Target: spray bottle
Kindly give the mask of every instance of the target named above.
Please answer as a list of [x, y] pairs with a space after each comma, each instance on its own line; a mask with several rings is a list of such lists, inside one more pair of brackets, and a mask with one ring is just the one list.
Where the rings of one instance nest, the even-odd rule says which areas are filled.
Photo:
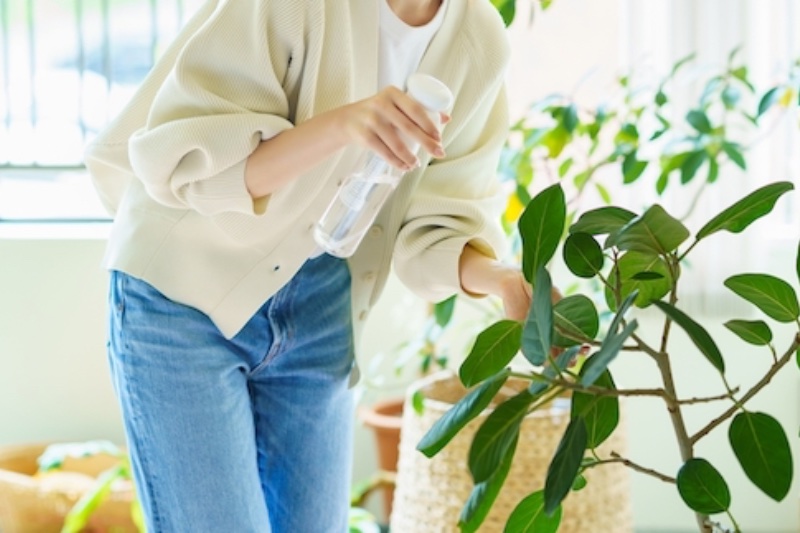
[[[390, 165], [375, 153], [368, 151], [360, 157], [352, 172], [344, 179], [340, 188], [320, 220], [315, 226], [314, 237], [321, 250], [337, 257], [346, 258], [353, 254], [384, 204], [403, 177], [404, 172]], [[411, 75], [407, 81], [407, 94], [424, 106], [437, 127], [440, 126], [440, 113], [447, 110], [452, 106], [453, 96], [450, 90], [438, 80], [428, 75], [416, 73]], [[413, 152], [418, 152], [419, 144], [411, 141], [408, 148]]]

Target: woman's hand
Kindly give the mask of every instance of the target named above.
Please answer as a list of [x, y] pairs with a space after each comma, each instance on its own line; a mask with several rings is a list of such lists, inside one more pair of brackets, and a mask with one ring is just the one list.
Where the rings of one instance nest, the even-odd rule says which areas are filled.
[[[468, 292], [479, 294], [492, 294], [501, 298], [507, 318], [522, 322], [526, 321], [532, 300], [532, 288], [519, 268], [504, 264], [482, 254], [470, 246], [466, 246], [461, 256], [460, 269], [462, 288]], [[551, 299], [554, 304], [563, 297], [558, 289], [554, 287], [551, 291]]]
[[[349, 144], [355, 143], [376, 152], [393, 166], [404, 171], [414, 169], [419, 163], [415, 154], [410, 151], [403, 138], [408, 138], [419, 142], [422, 147], [436, 157], [444, 157], [439, 130], [428, 115], [423, 106], [395, 87], [387, 87], [372, 97], [321, 113], [271, 138], [261, 142], [248, 159], [245, 171], [245, 179], [248, 190], [254, 199], [268, 196]], [[443, 125], [451, 119], [444, 112], [441, 116]]]
[[[403, 171], [411, 170], [420, 164], [417, 158], [407, 145], [405, 139], [410, 139], [419, 143], [421, 147], [436, 157], [444, 157], [440, 133], [436, 124], [431, 120], [423, 106], [398, 88], [393, 86], [388, 86], [373, 96], [345, 106], [337, 110], [341, 130], [351, 143], [356, 143], [375, 152], [391, 165]], [[450, 119], [446, 114], [442, 114], [442, 122], [446, 123]]]
[[459, 269], [462, 288], [467, 292], [475, 294], [491, 294], [502, 299], [506, 316], [510, 319], [525, 322], [531, 304], [532, 296], [531, 286], [525, 279], [519, 268], [505, 264], [481, 253], [471, 246], [467, 245], [461, 255]]
[[500, 290], [498, 295], [502, 300], [506, 317], [509, 319], [521, 322], [525, 322], [531, 305], [532, 297], [532, 290], [531, 286], [524, 277], [521, 271], [509, 267], [501, 272], [500, 280], [499, 284]]

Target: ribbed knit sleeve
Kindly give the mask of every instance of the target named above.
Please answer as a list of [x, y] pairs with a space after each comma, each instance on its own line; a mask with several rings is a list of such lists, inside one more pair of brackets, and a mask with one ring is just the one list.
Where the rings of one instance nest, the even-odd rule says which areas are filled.
[[489, 257], [501, 257], [505, 254], [506, 238], [499, 224], [499, 215], [506, 200], [496, 175], [499, 155], [508, 133], [508, 115], [505, 91], [502, 87], [483, 102], [469, 118], [471, 125], [447, 147], [448, 159], [430, 164], [413, 196], [395, 246], [394, 264], [398, 278], [416, 294], [429, 301], [439, 301], [461, 290], [459, 270], [459, 260], [465, 245], [470, 244]]
[[[222, 0], [207, 20], [189, 37], [155, 96], [149, 111], [146, 125], [133, 133], [128, 148], [131, 169], [153, 199], [169, 207], [193, 209], [207, 216], [230, 212], [256, 214], [254, 203], [246, 188], [244, 174], [246, 160], [261, 141], [269, 138], [292, 126], [286, 87], [282, 86], [302, 37], [304, 21], [300, 2], [269, 0]], [[302, 63], [302, 57], [297, 57], [295, 69]]]
[[465, 246], [469, 244], [489, 257], [504, 258], [508, 240], [499, 222], [506, 196], [498, 178], [498, 166], [501, 151], [509, 133], [509, 117], [505, 78], [510, 55], [510, 45], [500, 16], [491, 3], [480, 0], [465, 0], [465, 14], [447, 45], [447, 62], [439, 65], [444, 80], [448, 80], [456, 98], [451, 120], [442, 132], [446, 157], [432, 162], [423, 172], [411, 196], [395, 243], [394, 260], [395, 271], [404, 284], [420, 297], [430, 301], [439, 301], [463, 290], [460, 281], [459, 262]]

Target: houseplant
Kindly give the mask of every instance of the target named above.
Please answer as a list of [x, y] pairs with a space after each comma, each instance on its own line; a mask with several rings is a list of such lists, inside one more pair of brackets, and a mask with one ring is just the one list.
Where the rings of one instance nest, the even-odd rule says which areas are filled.
[[[731, 319], [724, 325], [745, 342], [762, 347], [769, 359], [752, 383], [730, 384], [724, 372], [733, 359], [724, 357], [705, 327], [687, 314], [679, 305], [678, 290], [685, 262], [697, 245], [722, 230], [737, 234], [771, 211], [777, 201], [794, 187], [788, 182], [777, 182], [758, 189], [709, 220], [689, 240], [690, 230], [656, 203], [639, 215], [613, 206], [587, 211], [564, 232], [566, 213], [563, 190], [557, 183], [532, 198], [518, 224], [523, 242], [523, 270], [533, 285], [533, 302], [526, 324], [500, 320], [479, 335], [476, 347], [460, 367], [460, 379], [473, 390], [440, 419], [419, 444], [420, 451], [432, 457], [490, 402], [501, 385], [511, 376], [529, 381], [529, 388], [499, 405], [478, 430], [472, 443], [469, 467], [477, 486], [461, 517], [466, 523], [475, 507], [488, 504], [479, 496], [493, 493], [486, 488], [503, 484], [504, 471], [500, 467], [512, 453], [522, 418], [558, 393], [572, 392], [571, 419], [551, 462], [543, 488], [522, 501], [509, 519], [507, 531], [557, 531], [560, 505], [584, 471], [618, 463], [677, 486], [676, 492], [696, 515], [699, 531], [709, 532], [721, 527], [709, 517], [724, 513], [732, 531], [738, 531], [729, 487], [711, 459], [695, 456], [696, 443], [728, 421], [730, 445], [749, 480], [777, 502], [787, 496], [792, 482], [793, 463], [788, 439], [782, 425], [768, 413], [749, 411], [746, 404], [795, 358], [800, 366], [800, 308], [794, 286], [800, 278], [800, 245], [798, 249], [796, 280], [784, 280], [771, 274], [747, 273], [727, 277], [723, 284], [773, 321], [798, 326], [785, 339], [773, 340], [772, 327], [764, 320]], [[620, 455], [599, 456], [594, 450], [616, 430], [621, 396], [633, 401], [643, 397], [661, 399], [669, 413], [682, 462], [671, 472], [659, 472]], [[677, 396], [669, 340], [675, 328], [683, 330], [720, 377], [719, 383], [708, 383], [704, 395], [689, 399]], [[575, 276], [600, 280], [613, 316], [605, 334], [598, 336], [600, 320], [595, 303], [585, 294], [574, 294], [553, 305], [550, 299], [551, 276], [546, 268], [561, 243], [564, 262]], [[616, 389], [609, 365], [623, 351], [638, 352], [651, 359], [662, 377], [662, 387]], [[710, 402], [731, 403], [699, 430], [690, 435], [682, 413], [695, 405]], [[654, 308], [663, 313], [663, 327], [656, 341], [639, 336], [636, 319], [627, 315], [635, 308]], [[576, 368], [568, 368], [580, 344], [592, 345], [592, 353]], [[520, 350], [532, 368], [512, 371], [507, 365]], [[553, 346], [565, 349], [555, 358], [550, 350]], [[738, 357], [734, 364], [756, 365]]]
[[[643, 92], [630, 73], [617, 79], [621, 95], [615, 107], [584, 108], [569, 95], [554, 95], [534, 104], [530, 117], [524, 117], [514, 127], [502, 169], [516, 185], [506, 222], [516, 229], [516, 211], [525, 210], [518, 222], [523, 269], [534, 288], [534, 302], [526, 324], [498, 321], [477, 337], [474, 350], [459, 368], [463, 382], [474, 388], [419, 444], [424, 453], [434, 455], [492, 400], [493, 393], [511, 376], [531, 382], [521, 397], [503, 403], [475, 436], [470, 467], [477, 485], [462, 514], [462, 526], [469, 531], [476, 507], [488, 505], [482, 497], [504, 481], [502, 469], [523, 416], [564, 391], [573, 394], [572, 420], [554, 457], [544, 489], [523, 501], [510, 520], [509, 531], [556, 531], [556, 510], [582, 472], [612, 464], [623, 464], [677, 486], [679, 495], [695, 513], [701, 532], [717, 527], [708, 515], [724, 513], [733, 531], [738, 531], [726, 482], [708, 459], [695, 456], [697, 442], [729, 422], [731, 447], [748, 478], [771, 499], [784, 499], [791, 484], [792, 460], [785, 431], [770, 414], [747, 411], [747, 403], [796, 357], [800, 333], [792, 331], [777, 345], [772, 326], [765, 321], [733, 318], [724, 325], [745, 342], [764, 347], [773, 360], [752, 383], [729, 384], [725, 372], [725, 359], [705, 326], [690, 316], [678, 299], [678, 282], [691, 272], [686, 260], [696, 258], [695, 245], [722, 231], [738, 233], [768, 213], [793, 184], [777, 182], [757, 189], [716, 216], [699, 223], [692, 242], [685, 222], [696, 217], [706, 191], [719, 180], [733, 180], [730, 168], [747, 169], [747, 153], [764, 137], [758, 129], [794, 112], [800, 92], [800, 62], [789, 66], [785, 78], [759, 94], [734, 49], [722, 71], [707, 78], [698, 99], [682, 112], [672, 106], [676, 79], [694, 56], [677, 61], [669, 74]], [[583, 457], [614, 432], [620, 396], [636, 402], [638, 396], [660, 398], [670, 413], [683, 463], [667, 474], [642, 466], [623, 456]], [[770, 274], [744, 273], [724, 278], [724, 286], [773, 321], [799, 325], [794, 276], [785, 280]], [[718, 390], [691, 399], [676, 396], [669, 339], [676, 329], [683, 330], [722, 378]], [[627, 185], [646, 183], [651, 176], [658, 195], [678, 186], [680, 212], [674, 216], [657, 203], [639, 213], [614, 205], [604, 178], [609, 175]], [[639, 352], [652, 361], [662, 378], [662, 387], [617, 390], [608, 365], [621, 352]], [[690, 436], [681, 413], [695, 404], [730, 401], [731, 405]], [[547, 267], [559, 247], [575, 283], [557, 277], [558, 285], [571, 287], [566, 298], [553, 307], [548, 298], [551, 275]], [[657, 342], [644, 339], [627, 313], [660, 312], [664, 322]], [[520, 349], [533, 369], [518, 373], [505, 367]], [[607, 205], [586, 211], [579, 203], [591, 191]], [[593, 352], [585, 362], [574, 351], [577, 344], [591, 345]], [[604, 336], [598, 336], [604, 316], [611, 318]], [[558, 358], [550, 357], [550, 344], [564, 350]], [[770, 450], [769, 460], [751, 451]], [[568, 368], [568, 360], [578, 359], [578, 367]], [[542, 191], [532, 200], [531, 188]], [[607, 310], [598, 313], [597, 299]]]
[[[534, 103], [530, 114], [515, 124], [501, 167], [513, 188], [505, 221], [512, 233], [519, 213], [531, 199], [532, 190], [542, 189], [542, 181], [562, 183], [567, 199], [567, 216], [570, 223], [581, 211], [588, 197], [593, 196], [608, 204], [613, 202], [608, 176], [616, 183], [647, 186], [649, 175], [658, 194], [663, 194], [676, 187], [684, 190], [685, 200], [677, 217], [682, 221], [689, 219], [712, 184], [733, 179], [736, 170], [745, 171], [747, 154], [754, 144], [746, 138], [776, 115], [775, 110], [787, 111], [797, 100], [797, 64], [791, 67], [785, 80], [758, 94], [749, 77], [748, 70], [738, 59], [738, 50], [733, 50], [722, 70], [702, 80], [700, 95], [687, 111], [678, 110], [674, 103], [680, 76], [692, 63], [693, 55], [678, 61], [667, 75], [643, 91], [636, 83], [635, 72], [618, 77], [618, 98], [609, 98], [614, 104], [592, 109], [582, 105], [571, 94], [556, 94]], [[439, 339], [441, 330], [427, 329], [436, 335], [419, 344], [420, 368], [426, 371], [440, 361], [448, 361]], [[493, 1], [508, 22], [514, 18], [516, 1]], [[448, 317], [439, 327], [448, 328], [451, 324]], [[568, 293], [572, 286], [558, 282]], [[453, 302], [445, 302], [451, 315]], [[489, 324], [497, 315], [487, 314]]]
[[67, 533], [89, 530], [94, 531], [143, 532], [141, 513], [130, 476], [127, 458], [119, 448], [106, 441], [88, 441], [90, 442], [11, 446], [0, 451], [0, 529], [9, 533], [45, 532], [49, 531]]

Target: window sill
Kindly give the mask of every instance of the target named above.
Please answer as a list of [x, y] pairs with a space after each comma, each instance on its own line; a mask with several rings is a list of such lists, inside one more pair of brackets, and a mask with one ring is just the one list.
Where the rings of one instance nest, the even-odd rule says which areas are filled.
[[107, 240], [111, 227], [111, 221], [76, 222], [55, 220], [51, 222], [47, 221], [28, 222], [24, 221], [0, 221], [0, 240]]

